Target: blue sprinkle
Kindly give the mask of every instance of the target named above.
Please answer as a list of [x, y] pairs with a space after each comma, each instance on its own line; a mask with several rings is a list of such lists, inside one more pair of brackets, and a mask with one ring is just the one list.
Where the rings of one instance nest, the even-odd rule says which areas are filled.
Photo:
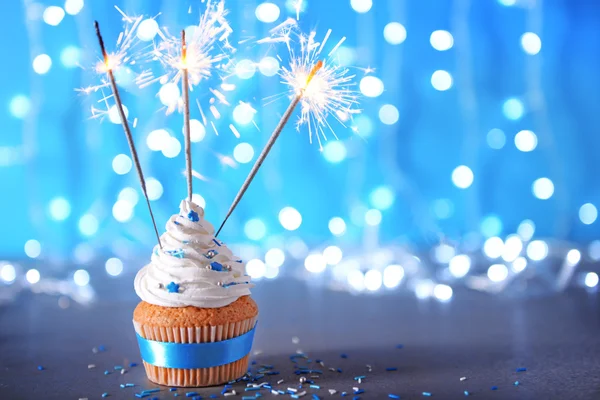
[[353, 378], [355, 380], [364, 379], [367, 377], [365, 376], [357, 376]]
[[111, 373], [107, 370], [105, 370], [104, 373], [104, 375], [107, 375]]
[[210, 265], [212, 270], [218, 271], [222, 271], [223, 269], [223, 265], [217, 262], [212, 262]]
[[358, 389], [360, 390], [354, 391], [354, 394], [361, 394], [365, 392], [363, 389]]
[[199, 214], [192, 210], [190, 212], [189, 210], [188, 216], [187, 214], [188, 219], [194, 222], [198, 222], [199, 220]]
[[467, 396], [469, 396], [470, 393], [468, 391], [464, 391], [464, 395]]
[[278, 390], [278, 393], [280, 394], [284, 394], [286, 393], [282, 390]]
[[270, 375], [270, 376], [274, 375], [278, 375], [281, 373], [277, 371], [270, 371], [265, 373], [267, 374], [265, 375]]
[[267, 385], [263, 385], [264, 388], [268, 389], [272, 389], [272, 386], [268, 384]]
[[156, 389], [151, 389], [145, 390], [140, 393], [144, 394], [149, 394], [158, 392], [161, 390], [158, 388], [154, 388]]
[[195, 396], [191, 399], [194, 400], [202, 400], [202, 397], [200, 396]]
[[181, 225], [179, 222], [175, 221], [174, 220], [174, 224], [177, 225]]
[[296, 394], [291, 394], [291, 398], [297, 399], [301, 398]]
[[385, 371], [397, 371], [397, 368], [395, 367], [389, 367], [385, 369], [387, 370]]
[[527, 368], [518, 368], [517, 367], [516, 372], [523, 372], [527, 371]]
[[432, 393], [428, 392], [422, 392], [422, 395], [426, 397], [431, 397], [432, 395]]
[[251, 365], [256, 365], [257, 363], [254, 359], [251, 363]]
[[199, 394], [196, 392], [188, 392], [187, 394], [186, 392], [186, 397], [191, 397], [196, 396]]
[[184, 250], [180, 248], [179, 249], [171, 250], [165, 250], [165, 253], [169, 254], [171, 256], [176, 258], [183, 259], [185, 255]]
[[394, 399], [400, 399], [400, 396], [395, 394], [388, 394], [388, 397]]
[[342, 392], [341, 395], [343, 397], [347, 396], [347, 392]]
[[491, 389], [492, 390], [494, 391], [498, 389], [498, 387], [496, 386], [492, 386]]
[[177, 390], [177, 388], [170, 388], [169, 391], [173, 392]]
[[139, 398], [144, 398], [149, 396], [149, 394], [140, 394], [136, 393], [135, 396]]
[[107, 393], [103, 393], [102, 396], [104, 398], [108, 397], [110, 395]]
[[342, 373], [342, 370], [339, 368], [337, 368], [337, 372], [340, 373]]
[[321, 386], [312, 384], [308, 387], [315, 389], [320, 389], [320, 387]]
[[519, 381], [515, 381], [514, 384], [516, 386], [517, 386], [521, 383]]
[[354, 395], [353, 400], [360, 400], [360, 396], [355, 396]]
[[242, 400], [253, 400], [256, 398], [252, 396], [244, 396], [243, 395]]
[[102, 352], [106, 351], [106, 349], [104, 345], [100, 345], [98, 348], [99, 353], [100, 352]]
[[341, 354], [340, 357], [344, 359], [347, 359], [349, 357], [345, 354]]
[[129, 367], [136, 367], [137, 365], [137, 363], [133, 363], [133, 362], [129, 364]]
[[213, 238], [213, 242], [218, 246], [221, 247], [221, 244], [218, 240], [214, 239]]
[[257, 391], [261, 389], [261, 387], [249, 387], [245, 388], [245, 391]]
[[241, 259], [240, 260], [236, 260], [236, 262], [241, 263], [243, 262]]
[[166, 284], [166, 289], [167, 289], [169, 293], [178, 293], [179, 291], [179, 285], [173, 282], [170, 282], [167, 286]]
[[212, 394], [211, 393], [210, 398], [217, 398], [220, 397], [216, 394]]
[[128, 387], [133, 387], [136, 386], [132, 383], [126, 383], [125, 386]]
[[44, 367], [40, 365], [36, 368], [40, 371], [44, 370]]
[[126, 387], [125, 384], [120, 384], [120, 385], [121, 388], [125, 388]]
[[123, 369], [123, 367], [118, 365], [116, 365], [115, 367], [114, 365], [114, 370], [119, 370]]
[[399, 344], [395, 347], [398, 349], [401, 349], [405, 346], [403, 344]]
[[321, 400], [319, 396], [315, 394], [312, 394], [312, 396], [313, 400]]

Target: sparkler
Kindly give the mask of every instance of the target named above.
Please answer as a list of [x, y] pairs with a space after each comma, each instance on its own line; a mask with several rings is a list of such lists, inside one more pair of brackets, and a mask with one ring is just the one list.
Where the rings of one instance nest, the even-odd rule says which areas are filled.
[[186, 37], [185, 30], [182, 30], [181, 35], [182, 51], [182, 80], [184, 125], [185, 145], [186, 171], [188, 194], [188, 199], [191, 203], [193, 190], [192, 177], [191, 147], [190, 130], [190, 121], [189, 98], [189, 74], [187, 68], [187, 56]]
[[323, 62], [319, 60], [312, 69], [306, 79], [304, 87], [291, 102], [268, 141], [266, 145], [253, 166], [249, 174], [235, 198], [224, 220], [216, 233], [215, 237], [217, 237], [230, 216], [241, 200], [247, 189], [251, 183], [281, 132], [291, 117], [293, 112], [302, 99], [304, 93], [319, 70], [321, 70], [323, 66]]
[[113, 72], [113, 68], [122, 60], [118, 58], [114, 60], [109, 56], [106, 50], [103, 38], [101, 34], [99, 25], [97, 21], [94, 22], [96, 33], [103, 57], [104, 72], [106, 72], [115, 101], [122, 125], [127, 139], [131, 154], [136, 168], [142, 191], [145, 196], [159, 246], [160, 246], [162, 250], [162, 246], [147, 192], [144, 176], [141, 167], [131, 132], [116, 83]]

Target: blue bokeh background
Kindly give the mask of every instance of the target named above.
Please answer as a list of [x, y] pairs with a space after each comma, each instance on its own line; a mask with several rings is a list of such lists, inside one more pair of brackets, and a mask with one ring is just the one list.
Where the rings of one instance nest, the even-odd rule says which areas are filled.
[[[257, 217], [266, 225], [266, 236], [253, 241], [266, 248], [283, 237], [299, 236], [310, 246], [333, 241], [349, 246], [364, 239], [364, 213], [371, 208], [382, 209], [379, 243], [403, 242], [425, 249], [443, 240], [459, 243], [473, 231], [481, 237], [513, 233], [525, 218], [536, 224], [536, 235], [585, 244], [598, 237], [598, 223], [583, 224], [579, 210], [584, 203], [599, 204], [596, 152], [600, 149], [600, 74], [600, 4], [591, 1], [491, 0], [376, 0], [368, 13], [356, 13], [349, 0], [307, 1], [299, 23], [303, 29], [317, 29], [319, 37], [332, 28], [331, 45], [346, 35], [344, 54], [354, 67], [376, 69], [371, 75], [382, 80], [386, 89], [379, 97], [361, 97], [360, 136], [341, 126], [335, 128], [347, 155], [333, 164], [315, 143], [309, 144], [307, 132], [289, 125], [221, 236], [225, 241], [254, 242], [243, 233], [246, 222]], [[65, 6], [64, 1], [23, 1], [5, 2], [0, 18], [0, 37], [4, 61], [0, 66], [3, 81], [0, 93], [0, 177], [1, 257], [25, 258], [25, 242], [34, 239], [41, 243], [42, 255], [52, 260], [74, 259], [85, 247], [105, 256], [124, 248], [144, 256], [155, 241], [144, 201], [137, 201], [132, 219], [123, 223], [113, 218], [112, 209], [122, 188], [140, 188], [134, 171], [118, 176], [111, 167], [115, 155], [129, 152], [121, 127], [107, 120], [91, 119], [90, 108], [100, 96], [83, 96], [74, 89], [99, 83], [92, 66], [99, 56], [92, 23], [99, 19], [108, 43], [113, 45], [123, 24], [111, 1], [87, 0], [79, 13], [65, 16], [56, 27], [45, 23], [42, 16], [47, 6]], [[207, 218], [218, 226], [252, 164], [224, 165], [217, 155], [232, 157], [234, 147], [242, 141], [252, 145], [257, 156], [287, 105], [286, 100], [266, 105], [265, 98], [286, 91], [277, 76], [267, 77], [258, 71], [250, 80], [231, 78], [237, 87], [230, 100], [233, 105], [246, 100], [257, 110], [255, 120], [260, 132], [252, 124], [240, 127], [240, 140], [229, 131], [233, 108], [226, 109], [217, 124], [219, 137], [208, 128], [204, 141], [193, 144], [194, 166], [208, 181], [195, 180], [195, 191], [206, 200]], [[145, 174], [161, 182], [164, 194], [152, 202], [160, 230], [186, 193], [183, 152], [171, 159], [149, 149], [145, 139], [152, 130], [165, 129], [182, 142], [180, 115], [166, 116], [156, 95], [158, 85], [141, 90], [123, 83], [123, 97], [132, 118], [139, 118], [134, 133]], [[276, 23], [263, 23], [254, 16], [258, 0], [229, 0], [230, 22], [234, 30], [231, 43], [266, 36], [272, 27], [295, 14], [288, 1], [272, 0], [282, 11]], [[156, 16], [160, 25], [178, 29], [195, 21], [197, 10], [188, 15], [190, 1], [115, 1], [125, 13]], [[250, 41], [237, 45], [236, 58], [257, 61], [276, 50]], [[302, 214], [302, 226], [291, 234], [277, 220], [280, 209], [291, 205]], [[434, 50], [429, 37], [434, 30], [448, 30], [455, 40], [449, 51]], [[474, 173], [473, 183], [466, 189], [458, 188], [451, 179], [454, 168], [466, 164]], [[406, 28], [406, 39], [395, 46], [384, 39], [384, 26], [397, 21]], [[515, 135], [525, 129], [535, 133], [538, 147], [527, 153], [515, 147]], [[533, 181], [546, 176], [555, 184], [552, 196], [544, 201], [532, 193]], [[453, 80], [449, 90], [437, 91], [430, 81], [435, 70], [448, 70]], [[528, 55], [520, 39], [528, 31], [541, 37], [541, 52]], [[399, 120], [390, 126], [380, 122], [379, 109], [388, 103], [399, 109]], [[48, 53], [53, 64], [46, 74], [37, 74], [32, 67], [35, 56]], [[334, 239], [327, 223], [336, 216], [346, 220], [346, 234]], [[98, 221], [98, 229], [81, 230], [81, 217], [89, 213]], [[493, 129], [502, 130], [505, 140], [492, 141], [487, 133]], [[357, 68], [357, 89], [364, 72]]]

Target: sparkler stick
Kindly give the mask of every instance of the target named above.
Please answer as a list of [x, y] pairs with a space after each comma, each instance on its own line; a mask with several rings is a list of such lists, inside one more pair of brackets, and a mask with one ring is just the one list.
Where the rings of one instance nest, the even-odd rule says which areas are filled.
[[215, 236], [217, 237], [230, 216], [237, 206], [260, 168], [283, 129], [291, 117], [294, 110], [301, 100], [304, 94], [304, 91], [308, 86], [315, 75], [323, 66], [323, 61], [319, 60], [314, 66], [307, 78], [304, 89], [300, 91], [300, 93], [295, 96], [282, 117], [268, 141], [265, 147], [259, 156], [235, 198], [224, 220], [220, 226]]
[[187, 181], [188, 199], [191, 203], [192, 200], [192, 193], [193, 189], [192, 178], [191, 144], [190, 133], [190, 119], [189, 96], [189, 77], [187, 65], [187, 51], [185, 30], [182, 30], [181, 35], [181, 42], [182, 46], [181, 51], [182, 57], [181, 57], [183, 104], [184, 127], [185, 143], [186, 175]]
[[98, 40], [101, 50], [106, 71], [115, 100], [117, 108], [128, 143], [133, 160], [135, 165], [142, 190], [147, 202], [148, 207], [159, 246], [162, 250], [162, 245], [153, 213], [151, 207], [149, 198], [147, 193], [145, 181], [137, 153], [127, 119], [116, 83], [110, 62], [100, 30], [98, 22], [96, 20], [94, 24]]

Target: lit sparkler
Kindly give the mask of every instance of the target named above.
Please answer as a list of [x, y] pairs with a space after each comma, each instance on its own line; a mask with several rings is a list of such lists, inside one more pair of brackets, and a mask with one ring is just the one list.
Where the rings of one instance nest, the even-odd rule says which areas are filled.
[[145, 181], [129, 125], [120, 96], [114, 75], [113, 70], [124, 59], [117, 57], [114, 59], [107, 53], [100, 30], [98, 22], [95, 20], [95, 28], [103, 58], [103, 65], [102, 70], [105, 72], [115, 100], [116, 106], [128, 143], [133, 160], [136, 168], [142, 191], [145, 197], [159, 245], [162, 249], [162, 246], [147, 192]]

